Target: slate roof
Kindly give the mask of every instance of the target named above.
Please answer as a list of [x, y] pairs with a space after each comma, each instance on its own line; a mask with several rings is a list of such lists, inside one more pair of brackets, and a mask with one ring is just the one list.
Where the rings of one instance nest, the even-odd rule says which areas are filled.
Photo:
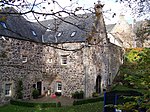
[[106, 29], [108, 33], [110, 33], [116, 24], [108, 24], [107, 26], [106, 24]]
[[[41, 38], [43, 33], [43, 31], [40, 26], [36, 23], [30, 22], [26, 20], [23, 16], [13, 14], [9, 15], [11, 14], [0, 14], [0, 35], [3, 36], [10, 37], [18, 39], [28, 40], [30, 41], [41, 42]], [[7, 9], [6, 11], [4, 8], [3, 12], [13, 12], [17, 11], [13, 8], [9, 8], [9, 10]], [[4, 28], [2, 24], [5, 24], [6, 28]]]
[[[85, 15], [77, 15], [80, 17], [73, 16], [69, 16], [62, 19], [64, 20], [58, 19], [54, 19], [40, 22], [43, 24], [43, 25], [49, 27], [49, 30], [46, 31], [43, 37], [43, 42], [46, 43], [56, 43], [73, 42], [85, 42], [87, 35], [88, 32], [91, 31], [92, 26], [94, 21], [93, 14], [87, 14]], [[71, 24], [64, 22], [66, 21], [71, 23]], [[57, 24], [59, 25], [56, 25]], [[73, 24], [75, 25], [72, 25]]]
[[[74, 16], [70, 16], [58, 19], [52, 19], [39, 22], [50, 29], [48, 30], [37, 23], [35, 22], [30, 22], [26, 20], [23, 16], [17, 15], [12, 15], [6, 14], [4, 15], [0, 14], [0, 18], [4, 17], [6, 17], [6, 20], [2, 21], [0, 20], [0, 36], [12, 37], [13, 38], [19, 39], [26, 40], [43, 43], [57, 43], [76, 42], [85, 42], [87, 37], [87, 35], [91, 30], [95, 19], [95, 15], [91, 13], [92, 14], [85, 14]], [[17, 11], [13, 8], [8, 8], [6, 11], [4, 8], [3, 12], [13, 12]], [[106, 26], [108, 33], [113, 28], [114, 24]], [[4, 22], [5, 23], [7, 28], [3, 28], [1, 22]], [[71, 23], [66, 23], [69, 22]]]

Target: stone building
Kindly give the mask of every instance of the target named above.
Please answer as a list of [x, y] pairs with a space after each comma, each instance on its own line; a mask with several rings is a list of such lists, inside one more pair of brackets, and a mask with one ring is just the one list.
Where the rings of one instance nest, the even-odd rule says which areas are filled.
[[145, 47], [150, 47], [150, 35], [149, 31], [150, 27], [150, 20], [136, 21], [134, 20], [132, 24], [129, 24], [125, 19], [124, 15], [122, 13], [119, 17], [119, 19], [117, 23], [115, 24], [110, 24], [106, 26], [108, 38], [111, 40], [109, 41], [123, 48], [128, 48]]
[[131, 25], [125, 20], [124, 15], [121, 14], [119, 17], [119, 18], [118, 22], [114, 25], [110, 32], [110, 34], [116, 38], [117, 39], [120, 46], [125, 48], [129, 48], [133, 47], [133, 41], [135, 40], [133, 40], [135, 36], [135, 33], [133, 32], [132, 25]]
[[[48, 29], [44, 29], [36, 23], [31, 23], [26, 20], [21, 16], [5, 15], [0, 15], [1, 18], [5, 18], [0, 20], [0, 36], [1, 34], [0, 43], [0, 104], [6, 103], [12, 98], [17, 98], [17, 90], [19, 81], [23, 81], [23, 90], [21, 91], [23, 94], [23, 99], [31, 99], [33, 90], [38, 89], [41, 95], [48, 93], [49, 94], [58, 92], [65, 96], [71, 97], [71, 94], [77, 91], [84, 91], [86, 97], [91, 97], [93, 92], [96, 92], [100, 94], [105, 90], [106, 90], [108, 85], [110, 85], [117, 73], [120, 65], [122, 64], [122, 58], [123, 52], [122, 48], [110, 42], [107, 36], [106, 30], [103, 18], [102, 9], [103, 5], [99, 4], [95, 4], [95, 14], [78, 15], [81, 16], [79, 22], [75, 15], [73, 16], [62, 18], [66, 21], [58, 20], [50, 20], [41, 23], [48, 26]], [[67, 24], [65, 21], [71, 22], [76, 25]], [[14, 9], [10, 8], [5, 11], [15, 11]]]

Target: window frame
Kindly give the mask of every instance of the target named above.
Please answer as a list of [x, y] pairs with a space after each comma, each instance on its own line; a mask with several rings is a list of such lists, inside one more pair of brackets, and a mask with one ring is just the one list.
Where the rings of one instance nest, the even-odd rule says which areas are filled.
[[46, 62], [48, 63], [52, 63], [52, 58], [48, 58]]
[[26, 63], [28, 61], [27, 56], [21, 55], [22, 63]]
[[62, 92], [62, 82], [61, 81], [57, 81], [56, 84], [56, 92]]
[[56, 36], [59, 37], [64, 33], [60, 31], [61, 32], [58, 32]]
[[67, 65], [68, 64], [68, 60], [67, 55], [61, 55], [61, 65]]
[[0, 24], [5, 30], [7, 27], [7, 26], [5, 22], [1, 21], [0, 20]]
[[77, 32], [75, 31], [74, 31], [69, 35], [72, 37], [74, 37], [75, 36]]
[[32, 35], [36, 37], [37, 35], [37, 33], [33, 30], [31, 30], [32, 34]]
[[[5, 94], [4, 92], [5, 96], [11, 97], [9, 96], [12, 96], [12, 83], [6, 83], [5, 86]], [[9, 85], [9, 89], [6, 88], [6, 85]], [[8, 94], [7, 95], [7, 93], [8, 93]]]

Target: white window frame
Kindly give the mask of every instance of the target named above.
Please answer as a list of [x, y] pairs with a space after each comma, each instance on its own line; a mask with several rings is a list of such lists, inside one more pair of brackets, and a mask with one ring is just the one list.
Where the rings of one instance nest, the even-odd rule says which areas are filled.
[[57, 37], [60, 37], [61, 36], [63, 32], [58, 32], [57, 35]]
[[35, 36], [37, 36], [36, 32], [33, 30], [32, 29], [32, 34]]
[[[12, 83], [6, 83], [5, 86], [5, 96], [11, 96], [12, 94]], [[6, 87], [8, 84], [9, 87], [8, 88]]]
[[67, 55], [61, 55], [61, 65], [67, 65], [68, 59], [67, 60]]
[[26, 63], [27, 61], [27, 56], [23, 56], [22, 54], [21, 59], [22, 57], [22, 63]]
[[2, 27], [6, 29], [7, 27], [5, 22], [0, 21], [0, 23], [2, 26]]
[[52, 63], [52, 58], [48, 58], [47, 61], [47, 63]]
[[56, 87], [57, 85], [56, 92], [62, 92], [62, 83], [60, 82], [56, 82]]
[[47, 31], [52, 31], [50, 28], [50, 24], [48, 24], [46, 32]]
[[70, 36], [73, 37], [76, 35], [76, 31], [73, 31]]

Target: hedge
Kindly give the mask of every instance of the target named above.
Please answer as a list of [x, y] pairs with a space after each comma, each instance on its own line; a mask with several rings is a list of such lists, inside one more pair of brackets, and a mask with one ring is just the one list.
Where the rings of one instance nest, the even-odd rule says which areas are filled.
[[113, 93], [117, 95], [130, 96], [142, 96], [143, 94], [137, 91], [133, 90], [126, 90], [122, 91], [124, 90], [120, 91], [118, 90], [114, 90], [108, 93], [112, 93], [113, 95]]
[[104, 99], [104, 97], [98, 97], [94, 98], [86, 99], [79, 100], [75, 100], [73, 103], [73, 105], [80, 105], [84, 104], [97, 102], [105, 100]]
[[[56, 106], [61, 104], [53, 103], [41, 103], [27, 102], [15, 100], [10, 100], [10, 104], [15, 105], [27, 107], [33, 107], [40, 106], [41, 108], [52, 107], [58, 107]], [[60, 103], [60, 102], [59, 101], [59, 103]]]
[[78, 92], [77, 90], [75, 93], [72, 93], [72, 98], [77, 99], [83, 99], [84, 97], [84, 92], [82, 91]]

